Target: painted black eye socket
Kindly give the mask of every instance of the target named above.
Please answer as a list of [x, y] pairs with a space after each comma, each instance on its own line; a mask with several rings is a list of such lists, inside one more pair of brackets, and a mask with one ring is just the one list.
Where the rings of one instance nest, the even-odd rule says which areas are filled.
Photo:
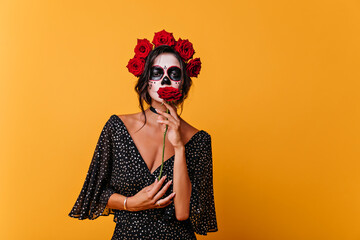
[[[164, 69], [160, 66], [152, 66], [150, 70], [150, 80], [155, 80], [153, 81], [161, 80], [165, 74], [164, 71]], [[170, 79], [174, 81], [180, 81], [182, 76], [181, 73], [182, 72], [180, 68], [176, 66], [172, 66], [167, 70], [167, 74]]]
[[167, 72], [167, 73], [171, 80], [176, 81], [182, 80], [181, 79], [181, 69], [178, 67], [174, 66], [170, 68], [169, 68]]
[[157, 66], [155, 66], [151, 68], [150, 73], [150, 79], [153, 80], [160, 80], [164, 74], [164, 72], [162, 68]]

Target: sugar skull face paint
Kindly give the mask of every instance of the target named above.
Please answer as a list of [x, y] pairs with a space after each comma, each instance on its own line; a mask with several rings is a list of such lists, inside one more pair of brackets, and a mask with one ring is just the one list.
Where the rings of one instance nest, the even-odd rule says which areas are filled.
[[[165, 65], [165, 69], [160, 66], [156, 65], [154, 65], [151, 69], [151, 71], [150, 80], [155, 81], [161, 80], [166, 72], [168, 77], [172, 80], [175, 81], [180, 81], [181, 79], [181, 70], [180, 68], [176, 66], [172, 66], [168, 68]], [[166, 70], [167, 68], [167, 72]]]
[[180, 64], [177, 58], [171, 53], [163, 53], [156, 57], [152, 66], [150, 74], [148, 92], [152, 99], [162, 103], [162, 99], [158, 96], [157, 92], [159, 88], [164, 87], [173, 87], [178, 89], [182, 80], [182, 71], [180, 67]]

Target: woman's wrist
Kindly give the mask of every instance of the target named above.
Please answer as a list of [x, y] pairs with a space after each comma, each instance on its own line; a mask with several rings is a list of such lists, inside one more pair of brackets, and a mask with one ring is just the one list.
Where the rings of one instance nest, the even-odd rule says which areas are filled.
[[176, 146], [174, 146], [174, 150], [176, 154], [176, 152], [181, 152], [185, 150], [185, 147], [183, 143], [180, 144]]
[[134, 205], [133, 199], [134, 201], [133, 197], [128, 197], [126, 203], [126, 210], [129, 211], [133, 211]]
[[127, 201], [128, 197], [125, 197], [123, 204], [124, 210], [128, 210], [127, 205]]

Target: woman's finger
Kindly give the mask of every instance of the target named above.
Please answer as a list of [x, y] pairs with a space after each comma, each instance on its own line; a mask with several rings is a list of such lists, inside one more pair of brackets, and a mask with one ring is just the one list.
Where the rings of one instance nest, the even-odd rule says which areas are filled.
[[177, 120], [170, 114], [157, 109], [156, 110], [160, 115], [165, 117], [169, 119], [167, 120], [169, 120], [176, 124], [176, 123], [180, 121]]
[[167, 204], [161, 205], [161, 207], [165, 207], [169, 205], [173, 202], [171, 199], [170, 202], [169, 200]]
[[159, 114], [158, 117], [159, 120], [165, 120], [167, 119], [163, 116]]
[[158, 201], [166, 192], [170, 186], [172, 182], [172, 180], [171, 180], [169, 181], [168, 181], [162, 189], [155, 195], [153, 199], [156, 201]]
[[172, 201], [170, 201], [166, 204], [161, 204], [160, 202], [160, 206], [156, 204], [155, 206], [157, 206], [154, 208], [162, 208], [166, 207], [172, 203]]
[[168, 120], [157, 120], [157, 122], [168, 125], [173, 129], [176, 129], [176, 125], [172, 122], [171, 122]]
[[146, 192], [150, 191], [158, 181], [157, 182], [157, 178], [156, 178], [153, 183], [144, 188]]
[[156, 203], [156, 205], [160, 204], [161, 205], [166, 205], [169, 201], [171, 204], [171, 200], [175, 195], [175, 193], [171, 193], [170, 195], [163, 199], [158, 200]]
[[174, 118], [175, 119], [170, 113], [166, 113], [166, 112], [159, 109], [156, 109], [156, 111], [160, 114], [162, 115], [160, 116], [163, 116], [167, 118]]
[[156, 119], [161, 120], [170, 120], [175, 121], [173, 118], [169, 119], [166, 118], [166, 117], [159, 114], [158, 118]]
[[166, 176], [164, 176], [160, 179], [161, 180], [156, 183], [155, 184], [149, 192], [148, 192], [151, 198], [153, 198], [155, 195], [159, 190], [163, 184], [165, 180]]
[[163, 104], [169, 109], [170, 113], [175, 119], [179, 120], [177, 113], [177, 110], [176, 112], [175, 107], [167, 103], [165, 102], [167, 101], [163, 101]]

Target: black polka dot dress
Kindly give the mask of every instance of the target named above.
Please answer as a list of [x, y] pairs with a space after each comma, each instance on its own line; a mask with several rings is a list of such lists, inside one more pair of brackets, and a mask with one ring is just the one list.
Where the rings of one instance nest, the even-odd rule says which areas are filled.
[[[190, 214], [187, 220], [182, 221], [176, 220], [174, 202], [164, 208], [148, 209], [140, 211], [132, 211], [113, 209], [105, 207], [112, 193], [117, 193], [127, 196], [133, 196], [145, 187], [153, 183], [159, 175], [161, 166], [159, 166], [152, 174], [142, 158], [125, 125], [119, 117], [114, 114], [106, 122], [101, 133], [81, 191], [69, 215], [80, 220], [88, 219], [93, 220], [101, 216], [114, 215], [115, 228], [112, 239], [196, 239], [195, 233], [206, 236], [208, 232], [218, 232], [214, 201], [212, 155], [211, 137], [206, 131], [201, 130], [194, 134], [185, 145], [185, 153], [189, 176], [192, 186], [190, 202]], [[162, 176], [167, 175], [166, 181], [173, 180], [174, 155], [168, 159], [164, 161]], [[173, 192], [172, 183], [162, 198], [165, 198]]]

